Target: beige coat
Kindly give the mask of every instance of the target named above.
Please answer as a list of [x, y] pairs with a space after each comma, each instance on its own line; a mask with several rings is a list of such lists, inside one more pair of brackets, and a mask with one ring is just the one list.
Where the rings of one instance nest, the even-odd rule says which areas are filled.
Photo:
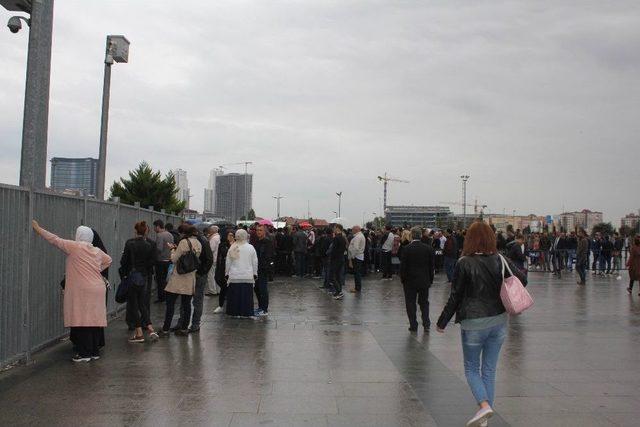
[[[174, 268], [165, 289], [166, 292], [184, 295], [194, 295], [196, 276], [196, 271], [185, 274], [178, 274], [175, 267]], [[190, 250], [186, 239], [182, 239], [179, 243], [176, 249], [171, 252], [171, 260], [175, 266], [181, 256]], [[199, 256], [202, 249], [202, 245], [195, 237], [191, 237], [189, 240], [195, 253]]]

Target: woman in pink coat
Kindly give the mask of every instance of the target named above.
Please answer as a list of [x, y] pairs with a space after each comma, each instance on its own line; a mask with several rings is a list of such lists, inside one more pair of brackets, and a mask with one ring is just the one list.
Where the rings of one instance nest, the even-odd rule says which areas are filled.
[[51, 244], [61, 250], [67, 255], [65, 269], [65, 276], [66, 282], [64, 296], [64, 325], [71, 329], [70, 336], [73, 343], [78, 352], [73, 358], [73, 362], [86, 362], [99, 359], [99, 348], [104, 345], [103, 338], [103, 329], [107, 324], [105, 299], [106, 295], [106, 284], [101, 274], [103, 270], [110, 266], [112, 261], [111, 257], [98, 248], [92, 245], [94, 234], [89, 227], [81, 226], [77, 228], [75, 241], [63, 239], [44, 229], [34, 220], [32, 224], [34, 230]]

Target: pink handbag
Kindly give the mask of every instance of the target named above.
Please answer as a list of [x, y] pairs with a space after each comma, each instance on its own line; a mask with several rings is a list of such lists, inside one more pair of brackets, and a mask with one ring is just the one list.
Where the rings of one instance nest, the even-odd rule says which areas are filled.
[[[502, 272], [503, 281], [500, 292], [500, 296], [503, 304], [506, 310], [509, 314], [516, 315], [521, 313], [532, 306], [534, 302], [533, 299], [521, 282], [512, 272], [508, 263], [501, 254]], [[510, 277], [505, 277], [505, 268], [510, 273]]]

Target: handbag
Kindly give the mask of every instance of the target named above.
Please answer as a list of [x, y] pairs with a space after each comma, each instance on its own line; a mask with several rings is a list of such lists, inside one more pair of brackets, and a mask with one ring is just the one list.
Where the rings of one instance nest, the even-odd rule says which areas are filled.
[[116, 290], [115, 301], [120, 304], [127, 302], [128, 293], [130, 288], [137, 285], [139, 286], [144, 285], [144, 276], [140, 272], [135, 269], [135, 259], [133, 250], [131, 250], [131, 263], [132, 267], [130, 272], [126, 276], [122, 278]]
[[189, 247], [189, 251], [180, 256], [176, 265], [175, 269], [178, 274], [185, 274], [190, 273], [195, 271], [199, 268], [200, 264], [199, 258], [196, 254], [188, 237], [186, 240]]
[[[503, 280], [500, 291], [500, 296], [503, 304], [506, 310], [509, 314], [516, 315], [521, 313], [532, 306], [534, 302], [533, 299], [521, 282], [513, 273], [508, 263], [502, 255], [499, 255], [502, 263], [502, 276]], [[505, 277], [505, 269], [510, 273], [510, 277]]]

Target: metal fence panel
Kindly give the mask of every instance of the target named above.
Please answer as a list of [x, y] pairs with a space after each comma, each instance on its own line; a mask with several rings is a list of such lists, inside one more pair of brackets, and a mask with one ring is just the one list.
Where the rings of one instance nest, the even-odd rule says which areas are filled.
[[[63, 324], [63, 297], [60, 288], [60, 282], [64, 276], [65, 255], [31, 232], [31, 219], [37, 219], [43, 227], [63, 238], [74, 239], [76, 226], [83, 225], [91, 227], [99, 233], [113, 261], [108, 277], [115, 286], [119, 281], [118, 270], [120, 258], [125, 242], [134, 235], [134, 224], [140, 220], [146, 220], [152, 230], [154, 219], [177, 222], [180, 218], [130, 206], [57, 194], [45, 191], [32, 192], [23, 188], [0, 184], [0, 240], [2, 247], [0, 254], [0, 367], [19, 358], [29, 358], [30, 353], [65, 335], [67, 331]], [[107, 309], [112, 315], [119, 308], [114, 299], [115, 291], [109, 294]], [[154, 238], [153, 230], [149, 237]]]

